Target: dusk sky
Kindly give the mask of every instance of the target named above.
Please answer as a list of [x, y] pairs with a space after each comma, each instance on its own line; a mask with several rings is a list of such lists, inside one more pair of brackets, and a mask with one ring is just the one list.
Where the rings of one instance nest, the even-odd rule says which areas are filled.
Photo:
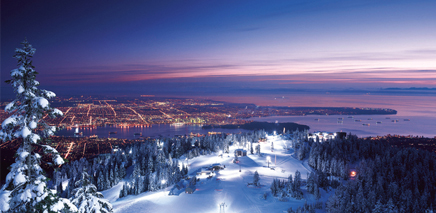
[[34, 60], [41, 88], [51, 89], [59, 95], [113, 94], [118, 95], [140, 94], [172, 96], [213, 96], [310, 92], [341, 92], [351, 90], [373, 91], [382, 88], [436, 87], [436, 0], [339, 1], [208, 1], [115, 1], [111, 0], [101, 1], [27, 1], [1, 1], [1, 77], [2, 97], [7, 97], [12, 89], [3, 81], [9, 79], [9, 72], [16, 67], [16, 60], [12, 58], [14, 51], [25, 38], [37, 49]]

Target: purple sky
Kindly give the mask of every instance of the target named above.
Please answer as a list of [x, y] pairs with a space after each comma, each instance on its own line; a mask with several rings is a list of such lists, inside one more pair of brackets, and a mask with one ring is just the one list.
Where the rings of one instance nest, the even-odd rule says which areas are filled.
[[[436, 87], [436, 1], [401, 0], [311, 1], [144, 1], [140, 0], [118, 1], [56, 1], [52, 0], [34, 1], [1, 1], [1, 81], [9, 79], [9, 71], [15, 68], [17, 62], [11, 57], [25, 36], [37, 50], [34, 59], [34, 65], [40, 74], [37, 78], [41, 83], [41, 88], [51, 89], [59, 95], [84, 94], [144, 94], [174, 96], [211, 96], [323, 92], [374, 91], [383, 88]], [[9, 96], [10, 86], [2, 83], [2, 97]]]

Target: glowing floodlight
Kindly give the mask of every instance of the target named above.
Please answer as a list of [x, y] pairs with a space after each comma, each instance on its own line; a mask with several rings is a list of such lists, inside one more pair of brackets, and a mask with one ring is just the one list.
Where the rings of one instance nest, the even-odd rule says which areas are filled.
[[165, 184], [166, 182], [166, 180], [161, 180], [161, 184]]
[[351, 171], [350, 175], [351, 177], [355, 177], [357, 175], [356, 171]]

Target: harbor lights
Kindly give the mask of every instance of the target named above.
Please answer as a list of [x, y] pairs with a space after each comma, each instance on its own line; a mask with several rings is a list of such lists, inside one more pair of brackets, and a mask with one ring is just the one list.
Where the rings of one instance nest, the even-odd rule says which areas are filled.
[[271, 161], [271, 160], [270, 156], [267, 156], [266, 161], [267, 159], [268, 167], [269, 169], [269, 164]]

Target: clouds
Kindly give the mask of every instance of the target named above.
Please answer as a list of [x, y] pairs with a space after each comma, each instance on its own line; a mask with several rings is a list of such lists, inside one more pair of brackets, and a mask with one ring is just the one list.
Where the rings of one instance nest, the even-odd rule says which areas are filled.
[[[208, 78], [225, 77], [229, 80], [240, 77], [250, 81], [274, 81], [278, 84], [298, 84], [315, 83], [328, 85], [334, 82], [346, 82], [378, 87], [386, 83], [413, 86], [413, 84], [430, 86], [435, 84], [436, 74], [436, 62], [432, 59], [436, 57], [436, 51], [431, 49], [419, 50], [410, 50], [387, 52], [373, 52], [351, 53], [331, 52], [322, 57], [286, 58], [282, 59], [240, 60], [211, 59], [184, 59], [145, 63], [134, 63], [70, 67], [50, 68], [49, 73], [44, 80], [48, 82], [79, 83], [106, 82], [110, 83], [117, 82], [131, 82], [147, 80], [168, 79], [182, 79], [190, 83], [190, 78]], [[57, 69], [64, 70], [58, 73]]]
[[[14, 49], [25, 36], [38, 48], [34, 64], [40, 73], [40, 81], [45, 85], [58, 87], [80, 85], [84, 88], [91, 88], [95, 85], [112, 85], [111, 90], [130, 88], [139, 88], [141, 84], [154, 85], [156, 81], [165, 86], [167, 91], [191, 93], [201, 91], [218, 92], [281, 89], [297, 91], [307, 91], [312, 89], [327, 90], [349, 88], [364, 88], [430, 86], [435, 85], [436, 55], [435, 28], [431, 27], [436, 17], [433, 9], [436, 4], [432, 1], [338, 1], [192, 1], [174, 2], [130, 1], [126, 2], [112, 1], [105, 3], [79, 1], [75, 2], [31, 3], [22, 8], [24, 12], [12, 11], [21, 7], [12, 1], [2, 5], [2, 12], [6, 11], [2, 24], [2, 71], [14, 69], [15, 63], [10, 57]], [[7, 78], [7, 72], [2, 72], [2, 78]]]

